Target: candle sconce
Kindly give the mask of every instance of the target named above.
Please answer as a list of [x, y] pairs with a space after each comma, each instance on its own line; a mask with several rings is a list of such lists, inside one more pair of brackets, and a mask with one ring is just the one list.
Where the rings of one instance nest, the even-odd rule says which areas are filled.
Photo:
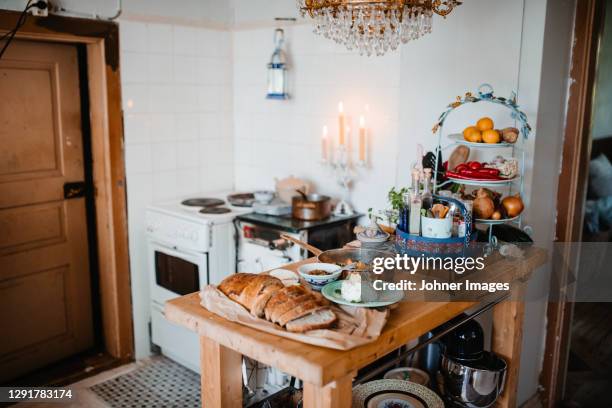
[[351, 159], [351, 151], [348, 145], [348, 140], [350, 140], [350, 128], [345, 126], [345, 120], [342, 103], [339, 104], [339, 142], [329, 155], [328, 136], [328, 130], [326, 125], [323, 129], [322, 146], [322, 157], [321, 164], [330, 169], [333, 173], [336, 181], [343, 191], [342, 199], [336, 206], [334, 210], [334, 215], [353, 215], [355, 212], [353, 208], [349, 203], [350, 193], [351, 188], [356, 180], [358, 169], [363, 169], [367, 167], [366, 152], [366, 140], [367, 135], [364, 117], [360, 118], [358, 155], [358, 159], [355, 163]]

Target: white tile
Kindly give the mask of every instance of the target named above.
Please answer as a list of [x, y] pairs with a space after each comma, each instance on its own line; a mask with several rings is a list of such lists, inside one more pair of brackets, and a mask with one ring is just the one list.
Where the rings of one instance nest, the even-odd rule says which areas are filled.
[[197, 55], [198, 51], [196, 47], [196, 29], [192, 27], [178, 26], [174, 25], [174, 29], [173, 46], [175, 55]]
[[151, 149], [152, 149], [151, 153], [153, 164], [153, 169], [155, 172], [172, 170], [176, 170], [177, 166], [177, 151], [175, 142], [160, 142], [152, 145]]
[[151, 172], [153, 168], [152, 165], [152, 157], [151, 146], [144, 144], [140, 145], [128, 145], [125, 147], [126, 165], [126, 171], [128, 175], [134, 174]]
[[155, 181], [153, 187], [153, 197], [155, 202], [172, 199], [178, 197], [177, 178], [177, 171], [163, 171], [165, 172], [155, 173]]
[[199, 135], [199, 115], [197, 114], [185, 113], [187, 114], [177, 114], [175, 117], [175, 138], [178, 140], [197, 140]]
[[178, 55], [174, 57], [174, 79], [175, 83], [188, 84], [194, 84], [197, 82], [196, 75], [196, 71], [198, 66], [196, 57], [188, 56], [182, 56]]
[[174, 80], [173, 73], [173, 57], [169, 55], [157, 54], [148, 55], [148, 69], [149, 75], [148, 79], [150, 83], [156, 83], [161, 84], [166, 83], [170, 83]]
[[217, 57], [229, 57], [232, 53], [232, 34], [228, 31], [200, 29], [196, 33], [197, 39], [198, 54], [202, 56]]
[[200, 162], [199, 147], [199, 143], [196, 139], [191, 141], [179, 141], [177, 149], [177, 168], [181, 169], [197, 167]]
[[233, 74], [232, 66], [229, 60], [227, 59], [215, 57], [199, 57], [197, 61], [197, 70], [196, 75], [198, 84], [209, 85], [224, 85], [231, 89], [232, 78]]
[[128, 220], [130, 223], [136, 212], [143, 212], [146, 206], [152, 203], [153, 197], [153, 180], [154, 178], [153, 173], [142, 173], [140, 174], [131, 174], [126, 177], [127, 185], [127, 199], [129, 216]]
[[198, 193], [200, 191], [199, 184], [199, 180], [200, 176], [199, 171], [196, 167], [191, 169], [183, 169], [177, 171], [177, 191], [178, 195], [182, 196], [186, 196], [192, 194]]
[[149, 118], [150, 122], [150, 138], [152, 142], [161, 141], [167, 141], [176, 139], [175, 128], [175, 115], [173, 114], [155, 113], [157, 114], [151, 114]]
[[176, 94], [175, 91], [175, 86], [171, 85], [151, 84], [149, 87], [149, 102], [150, 112], [155, 113], [171, 113], [176, 111], [177, 107], [175, 101]]
[[174, 108], [176, 112], [190, 113], [198, 111], [198, 105], [199, 107], [197, 88], [191, 85], [173, 85], [174, 98], [173, 102], [174, 104]]
[[147, 81], [148, 73], [148, 64], [147, 55], [143, 53], [125, 52], [121, 52], [121, 78], [123, 84], [130, 83], [144, 83]]
[[147, 48], [148, 52], [153, 53], [172, 54], [173, 34], [172, 25], [163, 24], [149, 23], [147, 26]]
[[149, 111], [148, 88], [146, 84], [127, 84], [122, 87], [123, 108], [126, 113], [145, 113]]
[[121, 21], [119, 29], [120, 33], [120, 49], [124, 51], [146, 52], [147, 39], [146, 24], [144, 23], [128, 21]]
[[229, 93], [232, 91], [226, 87], [218, 86], [198, 86], [197, 91], [198, 109], [203, 112], [220, 112], [225, 110]]
[[150, 141], [149, 124], [150, 126], [149, 117], [147, 114], [135, 114], [129, 113], [125, 115], [124, 132], [125, 143], [128, 145], [133, 144], [138, 144], [147, 143]]

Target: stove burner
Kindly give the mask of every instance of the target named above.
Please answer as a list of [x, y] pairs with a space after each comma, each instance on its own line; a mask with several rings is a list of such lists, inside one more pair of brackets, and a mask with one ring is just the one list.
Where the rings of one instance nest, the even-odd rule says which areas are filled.
[[225, 204], [224, 200], [213, 198], [193, 198], [191, 199], [187, 199], [181, 202], [181, 204], [186, 206], [193, 207], [214, 207], [219, 206]]
[[205, 207], [200, 210], [199, 209], [199, 213], [206, 214], [223, 214], [231, 212], [231, 209], [230, 209], [226, 207], [220, 207], [217, 206], [213, 207]]

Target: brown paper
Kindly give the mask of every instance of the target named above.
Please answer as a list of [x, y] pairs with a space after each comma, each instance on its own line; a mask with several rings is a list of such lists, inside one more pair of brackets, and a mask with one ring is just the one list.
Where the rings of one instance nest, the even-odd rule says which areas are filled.
[[304, 333], [296, 333], [290, 332], [271, 322], [251, 315], [244, 307], [230, 299], [213, 285], [208, 285], [200, 293], [201, 305], [211, 312], [228, 320], [242, 324], [246, 326], [272, 334], [309, 344], [340, 350], [348, 350], [372, 342], [378, 338], [387, 320], [389, 309], [380, 310], [345, 306], [340, 307], [332, 306], [331, 308], [338, 318], [337, 322], [329, 329], [312, 330]]

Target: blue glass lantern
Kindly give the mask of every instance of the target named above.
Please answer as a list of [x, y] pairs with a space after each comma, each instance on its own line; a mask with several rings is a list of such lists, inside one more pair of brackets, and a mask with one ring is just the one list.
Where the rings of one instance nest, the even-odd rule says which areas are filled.
[[282, 100], [290, 98], [287, 92], [287, 68], [286, 57], [282, 47], [284, 40], [284, 31], [281, 29], [276, 29], [274, 35], [274, 40], [275, 48], [270, 61], [267, 66], [268, 70], [268, 82], [267, 99], [278, 99]]

